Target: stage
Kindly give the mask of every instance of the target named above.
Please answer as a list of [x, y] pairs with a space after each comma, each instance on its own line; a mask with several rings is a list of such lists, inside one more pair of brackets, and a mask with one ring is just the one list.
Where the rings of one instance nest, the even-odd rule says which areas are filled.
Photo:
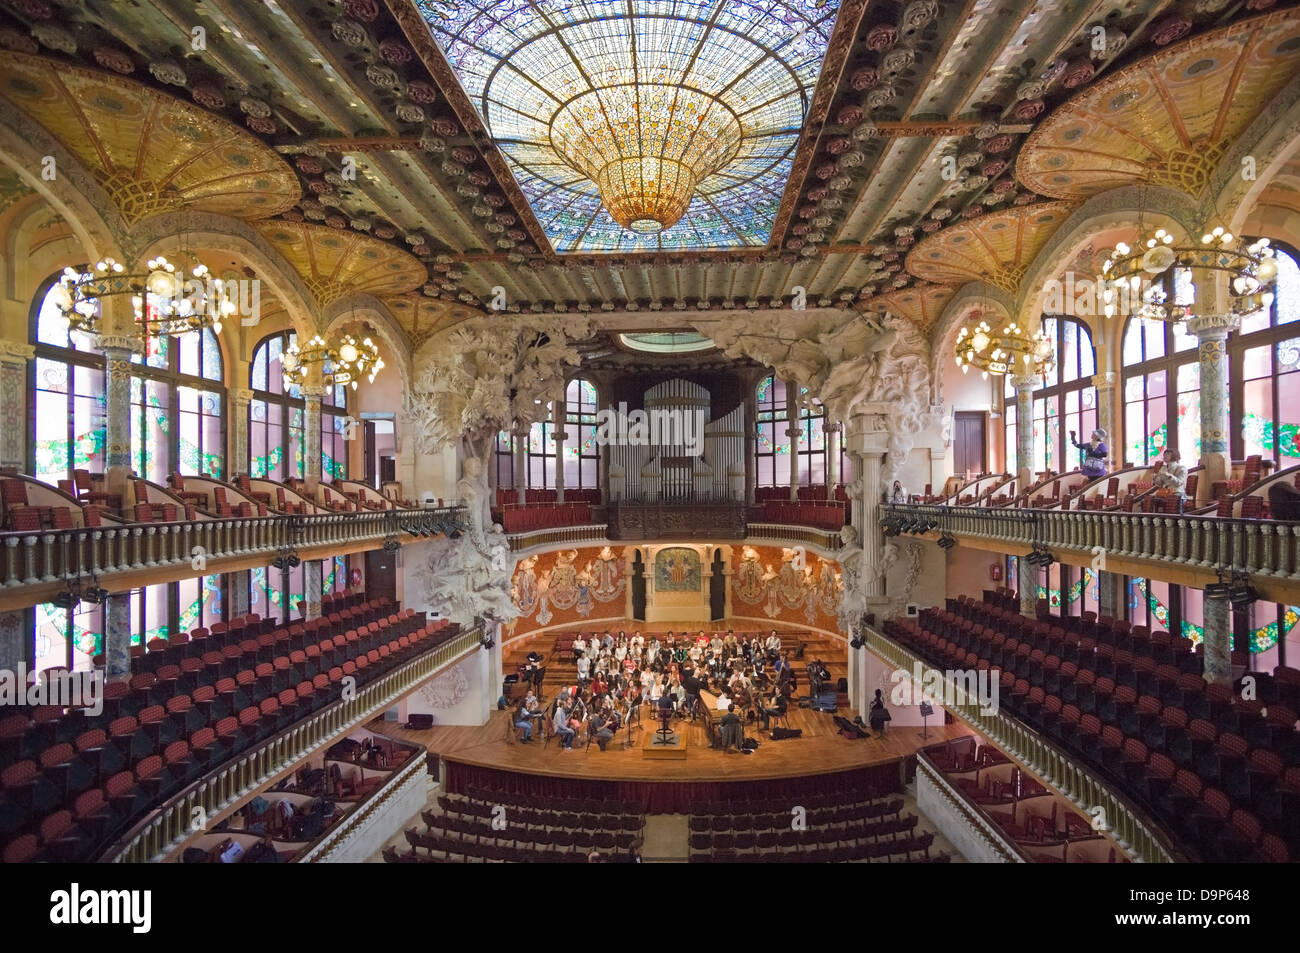
[[[685, 736], [685, 758], [651, 759], [644, 755], [647, 738], [657, 727], [655, 720], [643, 716], [641, 729], [633, 731], [631, 747], [626, 745], [628, 734], [622, 730], [603, 752], [593, 743], [588, 750], [576, 745], [572, 751], [563, 752], [555, 739], [545, 746], [539, 737], [527, 744], [507, 740], [509, 712], [495, 711], [486, 725], [479, 727], [436, 726], [424, 731], [410, 731], [393, 722], [374, 721], [368, 727], [376, 733], [421, 745], [446, 760], [494, 770], [594, 781], [676, 782], [781, 779], [835, 773], [901, 761], [924, 746], [970, 733], [963, 725], [930, 724], [926, 740], [918, 727], [890, 727], [885, 735], [851, 741], [839, 735], [830, 714], [795, 708], [789, 712], [788, 727], [802, 730], [802, 737], [773, 742], [753, 725], [746, 725], [746, 737], [758, 738], [761, 746], [752, 754], [726, 753], [710, 747], [704, 722], [674, 721], [674, 728]], [[840, 713], [851, 720], [855, 713], [841, 708]]]

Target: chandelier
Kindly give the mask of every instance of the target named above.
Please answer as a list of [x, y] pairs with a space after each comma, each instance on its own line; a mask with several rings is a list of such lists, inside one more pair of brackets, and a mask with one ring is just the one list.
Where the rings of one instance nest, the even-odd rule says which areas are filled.
[[1227, 313], [1240, 318], [1270, 306], [1274, 297], [1270, 289], [1277, 277], [1277, 263], [1267, 238], [1247, 243], [1219, 225], [1202, 234], [1199, 242], [1177, 243], [1171, 233], [1160, 227], [1148, 235], [1141, 233], [1133, 246], [1120, 241], [1103, 262], [1101, 284], [1103, 312], [1107, 317], [1132, 315], [1167, 322], [1180, 322], [1191, 315], [1199, 283], [1210, 281], [1216, 273], [1227, 276]]
[[355, 390], [361, 377], [365, 376], [371, 383], [384, 366], [377, 347], [368, 336], [359, 342], [352, 335], [346, 335], [335, 345], [328, 344], [320, 335], [316, 335], [300, 349], [296, 340], [281, 354], [281, 365], [285, 382], [299, 386], [307, 384], [311, 367], [320, 367], [320, 383], [326, 387], [349, 384]]
[[980, 369], [985, 379], [990, 374], [1029, 374], [1045, 376], [1055, 368], [1055, 342], [1041, 329], [1031, 335], [1013, 322], [1006, 323], [1000, 331], [995, 331], [986, 320], [980, 320], [977, 325], [960, 327], [955, 346], [956, 364], [966, 373], [973, 366]]
[[194, 262], [187, 273], [160, 255], [146, 262], [146, 271], [134, 272], [112, 258], [105, 258], [83, 273], [67, 267], [52, 292], [52, 301], [68, 320], [70, 332], [97, 335], [103, 330], [102, 300], [117, 295], [130, 294], [135, 320], [145, 338], [175, 336], [206, 328], [221, 333], [221, 319], [235, 313], [238, 307], [225, 283], [214, 277], [204, 263]]

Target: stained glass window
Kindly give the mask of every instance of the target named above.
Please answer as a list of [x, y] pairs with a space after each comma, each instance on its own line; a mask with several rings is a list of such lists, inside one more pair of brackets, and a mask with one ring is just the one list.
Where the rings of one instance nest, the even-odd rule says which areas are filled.
[[1016, 428], [1023, 423], [1033, 426], [1033, 469], [1035, 473], [1050, 471], [1061, 473], [1076, 469], [1080, 466], [1079, 451], [1074, 448], [1070, 436], [1072, 430], [1081, 442], [1086, 442], [1098, 425], [1096, 389], [1090, 381], [1096, 370], [1095, 350], [1089, 330], [1084, 324], [1071, 317], [1043, 316], [1041, 329], [1055, 342], [1057, 364], [1043, 386], [1033, 392], [1032, 421], [1018, 422], [1015, 390], [1009, 378], [1004, 385], [1004, 412], [1006, 443], [1006, 469], [1013, 470], [1017, 465]]
[[[619, 251], [756, 246], [767, 242], [838, 9], [836, 0], [663, 0], [630, 4], [620, 0], [579, 0], [561, 5], [525, 0], [415, 0], [418, 7], [516, 177], [553, 247], [559, 251]], [[678, 222], [646, 235], [616, 222], [604, 204], [616, 187], [606, 180], [605, 201], [594, 179], [631, 155], [639, 163], [647, 141], [655, 142], [653, 159], [678, 157], [688, 168], [689, 203]], [[666, 162], [653, 185], [661, 194], [679, 187]], [[706, 147], [694, 141], [697, 129], [713, 130]]]
[[[305, 477], [304, 454], [305, 403], [297, 384], [284, 385], [281, 355], [296, 339], [295, 331], [282, 331], [265, 338], [255, 347], [250, 367], [250, 384], [254, 393], [249, 405], [248, 449], [249, 476], [277, 481]], [[344, 425], [347, 414], [347, 389], [339, 385], [321, 399], [321, 480], [328, 482], [347, 478], [348, 436], [355, 433], [355, 428]]]
[[1231, 335], [1229, 342], [1230, 416], [1240, 423], [1232, 428], [1231, 454], [1237, 460], [1254, 454], [1276, 462], [1281, 469], [1300, 463], [1300, 330], [1292, 323], [1300, 318], [1300, 269], [1294, 256], [1285, 247], [1277, 247], [1276, 254], [1278, 273], [1272, 306], [1243, 319], [1240, 331]]
[[564, 480], [566, 488], [594, 488], [598, 486], [599, 447], [597, 443], [597, 393], [594, 386], [585, 379], [574, 379], [568, 383], [566, 390], [566, 424], [563, 451]]
[[[1168, 445], [1180, 450], [1187, 465], [1192, 466], [1199, 457], [1199, 370], [1195, 337], [1187, 334], [1182, 326], [1133, 316], [1126, 322], [1123, 340], [1124, 461], [1133, 465], [1154, 464]], [[1170, 420], [1175, 422], [1171, 433]]]

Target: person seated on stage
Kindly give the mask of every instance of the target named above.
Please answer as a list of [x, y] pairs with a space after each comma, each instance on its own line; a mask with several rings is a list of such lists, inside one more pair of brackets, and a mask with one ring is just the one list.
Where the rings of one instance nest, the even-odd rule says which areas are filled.
[[660, 643], [657, 635], [652, 634], [647, 645], [647, 654], [651, 660], [657, 659], [660, 651]]
[[679, 714], [684, 713], [685, 707], [686, 691], [679, 677], [673, 679], [669, 691], [673, 698], [675, 711]]
[[657, 705], [663, 693], [663, 680], [661, 675], [656, 674], [650, 682], [649, 695], [649, 699], [651, 703]]
[[645, 647], [645, 640], [640, 631], [641, 630], [636, 630], [632, 636], [631, 643], [635, 651], [639, 652]]
[[723, 643], [720, 633], [714, 632], [709, 644], [710, 651], [720, 655], [723, 647]]
[[614, 737], [614, 731], [611, 725], [611, 720], [606, 712], [602, 710], [592, 715], [589, 725], [589, 731], [597, 743], [601, 751], [607, 750], [608, 743]]
[[605, 630], [602, 637], [601, 642], [602, 647], [611, 651], [615, 643], [614, 637], [609, 630]]
[[569, 711], [569, 718], [567, 724], [574, 732], [576, 736], [582, 729], [588, 718], [588, 709], [587, 704], [581, 695], [575, 701]]
[[876, 689], [874, 698], [870, 705], [868, 719], [872, 731], [881, 734], [885, 731], [886, 723], [893, 719], [886, 708], [883, 699], [881, 689]]
[[687, 653], [687, 659], [692, 663], [698, 663], [703, 656], [703, 649], [699, 641], [691, 645]]
[[721, 741], [724, 753], [731, 753], [733, 748], [741, 751], [743, 743], [743, 724], [734, 704], [728, 704], [727, 713], [721, 720]]
[[777, 633], [776, 629], [772, 629], [766, 641], [765, 646], [767, 653], [774, 659], [780, 654], [781, 648], [781, 641], [780, 637]]
[[590, 663], [585, 654], [577, 659], [577, 675], [580, 683], [584, 683], [588, 680], [590, 668]]
[[769, 730], [771, 719], [775, 716], [785, 716], [788, 709], [788, 701], [785, 695], [777, 689], [767, 696], [761, 713], [762, 717], [762, 726], [764, 730]]
[[560, 738], [562, 743], [561, 750], [568, 750], [572, 748], [572, 743], [576, 733], [574, 729], [569, 726], [569, 711], [565, 704], [561, 703], [556, 706], [553, 723], [553, 727], [556, 733]]
[[615, 661], [621, 664], [626, 659], [628, 652], [628, 648], [627, 643], [621, 639], [617, 642], [613, 652], [613, 657]]
[[536, 708], [536, 700], [533, 698], [531, 709], [527, 701], [521, 704], [515, 712], [513, 717], [514, 725], [521, 732], [521, 741], [525, 743], [531, 741], [532, 733], [532, 710]]
[[526, 707], [530, 705], [534, 705], [538, 704], [538, 698], [534, 691], [530, 688], [526, 694], [523, 703]]
[[588, 645], [580, 633], [574, 640], [572, 644], [572, 648], [575, 658], [581, 657], [585, 652]]
[[598, 700], [602, 699], [609, 689], [609, 684], [603, 672], [597, 671], [592, 680], [590, 687], [590, 691], [593, 699]]

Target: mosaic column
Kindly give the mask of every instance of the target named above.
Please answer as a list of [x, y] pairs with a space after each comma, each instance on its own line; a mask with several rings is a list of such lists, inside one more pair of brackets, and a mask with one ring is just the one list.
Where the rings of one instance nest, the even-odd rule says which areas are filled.
[[1017, 583], [1021, 613], [1027, 616], [1034, 617], [1036, 613], [1038, 582], [1038, 569], [1028, 563], [1024, 555], [1017, 557], [1018, 578]]
[[1202, 649], [1204, 663], [1203, 676], [1207, 683], [1231, 684], [1231, 649], [1232, 643], [1231, 614], [1227, 595], [1213, 595], [1206, 591], [1203, 602], [1204, 638]]
[[131, 675], [130, 656], [131, 636], [129, 595], [125, 593], [109, 595], [105, 603], [105, 631], [104, 636], [105, 676], [108, 681], [119, 681], [129, 679]]
[[788, 380], [785, 382], [786, 392], [786, 405], [787, 433], [790, 450], [790, 471], [789, 498], [790, 502], [797, 502], [799, 482], [799, 439], [801, 435], [800, 420], [800, 409], [798, 398], [800, 387], [796, 382]]
[[552, 401], [552, 437], [554, 445], [556, 463], [555, 468], [555, 488], [557, 492], [557, 503], [565, 503], [564, 460], [564, 444], [567, 434], [565, 427], [566, 415], [566, 406], [565, 387], [561, 385], [558, 398]]
[[129, 336], [101, 335], [99, 342], [105, 357], [105, 456], [107, 493], [123, 494], [123, 506], [129, 505], [124, 492], [131, 473], [130, 396], [132, 368], [131, 356], [140, 350], [140, 340]]
[[249, 435], [249, 408], [253, 393], [250, 389], [237, 389], [230, 392], [230, 416], [228, 420], [232, 436], [231, 445], [231, 456], [228, 462], [227, 470], [233, 475], [250, 474]]
[[321, 429], [321, 409], [322, 399], [326, 392], [326, 388], [319, 385], [303, 385], [301, 390], [305, 403], [304, 426], [304, 478], [307, 487], [313, 494], [322, 477]]
[[25, 624], [25, 613], [19, 610], [0, 613], [0, 671], [17, 672], [19, 665], [25, 662], [27, 654], [25, 644], [28, 635]]
[[[27, 392], [27, 367], [34, 354], [34, 348], [28, 345], [0, 340], [0, 421], [13, 422], [25, 422], [27, 418], [26, 396]], [[0, 467], [25, 470], [27, 465], [26, 444], [27, 426], [20, 424], [0, 427]]]
[[239, 618], [250, 613], [250, 597], [251, 575], [250, 570], [242, 570], [228, 574], [228, 585], [227, 592], [228, 600], [227, 619]]
[[841, 478], [839, 465], [840, 461], [839, 444], [840, 425], [836, 423], [826, 423], [823, 428], [825, 436], [826, 465], [825, 470], [829, 497], [834, 498], [834, 489], [839, 483]]
[[[1228, 415], [1228, 369], [1226, 351], [1226, 340], [1229, 333], [1240, 328], [1240, 318], [1233, 315], [1204, 314], [1191, 317], [1187, 322], [1188, 329], [1199, 341], [1200, 409], [1200, 463], [1204, 468], [1201, 482], [1212, 487], [1215, 482], [1226, 480], [1230, 471]], [[1191, 448], [1181, 448], [1185, 465], [1192, 466]]]
[[302, 562], [304, 595], [302, 616], [307, 619], [319, 618], [321, 614], [322, 592], [323, 579], [322, 572], [322, 562], [318, 559], [309, 559]]
[[[1109, 438], [1105, 441], [1111, 453], [1111, 460], [1118, 461], [1123, 457], [1122, 451], [1117, 448], [1116, 443], [1121, 431], [1114, 416], [1116, 404], [1114, 400], [1116, 377], [1115, 372], [1097, 373], [1091, 379], [1097, 395], [1097, 412], [1098, 426], [1106, 430]], [[1080, 439], [1087, 439], [1087, 434], [1080, 433]], [[1123, 466], [1122, 461], [1116, 466]]]
[[521, 505], [526, 503], [526, 482], [527, 445], [530, 435], [530, 428], [526, 426], [514, 427], [512, 432], [514, 451], [514, 481], [516, 492], [516, 502]]
[[1040, 377], [1032, 375], [1013, 377], [1012, 382], [1016, 390], [1017, 400], [1017, 446], [1016, 463], [1018, 492], [1024, 492], [1034, 481], [1034, 443], [1032, 393], [1041, 383]]
[[291, 601], [291, 572], [290, 567], [286, 564], [280, 572], [281, 576], [280, 589], [281, 593], [282, 619], [282, 624], [288, 626], [290, 621]]
[[1099, 615], [1111, 618], [1119, 618], [1119, 603], [1118, 594], [1120, 577], [1113, 573], [1101, 570], [1098, 575]]

